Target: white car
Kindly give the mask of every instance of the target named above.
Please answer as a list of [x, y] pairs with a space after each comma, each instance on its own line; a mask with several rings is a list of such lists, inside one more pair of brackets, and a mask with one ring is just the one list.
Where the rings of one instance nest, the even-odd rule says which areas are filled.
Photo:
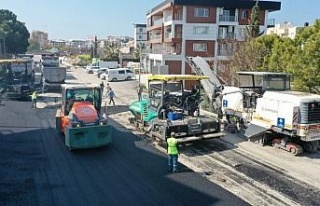
[[86, 72], [89, 74], [93, 74], [94, 72], [99, 70], [101, 68], [98, 66], [87, 66], [86, 68]]
[[100, 76], [101, 79], [104, 79], [108, 81], [118, 81], [127, 80], [131, 80], [136, 78], [134, 73], [128, 68], [118, 68], [114, 69], [109, 69], [107, 70], [103, 73]]

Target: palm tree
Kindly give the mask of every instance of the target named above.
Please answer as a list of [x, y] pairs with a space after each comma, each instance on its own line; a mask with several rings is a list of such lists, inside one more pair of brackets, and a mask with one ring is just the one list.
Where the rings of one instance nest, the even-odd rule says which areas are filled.
[[103, 55], [104, 59], [110, 59], [108, 60], [117, 59], [119, 58], [119, 51], [120, 53], [119, 45], [117, 43], [111, 42], [109, 43], [108, 43], [105, 47], [103, 51]]
[[137, 46], [134, 51], [134, 55], [136, 59], [139, 59], [141, 55], [143, 50], [145, 49], [145, 45], [141, 43], [137, 44]]

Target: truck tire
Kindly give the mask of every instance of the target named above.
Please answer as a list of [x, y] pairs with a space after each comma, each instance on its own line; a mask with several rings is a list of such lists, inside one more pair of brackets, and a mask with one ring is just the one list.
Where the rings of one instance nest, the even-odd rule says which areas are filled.
[[318, 141], [313, 141], [311, 142], [305, 142], [303, 145], [303, 150], [307, 151], [308, 152], [313, 153], [317, 152], [318, 146], [319, 146]]

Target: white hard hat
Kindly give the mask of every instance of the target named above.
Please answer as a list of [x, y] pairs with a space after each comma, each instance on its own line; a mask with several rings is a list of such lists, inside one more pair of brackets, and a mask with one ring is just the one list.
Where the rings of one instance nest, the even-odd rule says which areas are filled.
[[173, 136], [175, 136], [175, 132], [171, 132], [171, 136], [175, 137]]

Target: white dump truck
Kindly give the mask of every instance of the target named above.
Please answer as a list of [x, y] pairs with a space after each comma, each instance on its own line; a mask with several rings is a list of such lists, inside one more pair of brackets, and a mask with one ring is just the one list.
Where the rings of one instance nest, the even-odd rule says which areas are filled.
[[66, 74], [66, 67], [60, 66], [59, 62], [59, 58], [57, 55], [53, 54], [42, 54], [41, 64], [42, 64], [41, 70], [42, 76], [42, 92], [46, 91], [50, 89], [60, 88], [61, 84], [65, 84]]

